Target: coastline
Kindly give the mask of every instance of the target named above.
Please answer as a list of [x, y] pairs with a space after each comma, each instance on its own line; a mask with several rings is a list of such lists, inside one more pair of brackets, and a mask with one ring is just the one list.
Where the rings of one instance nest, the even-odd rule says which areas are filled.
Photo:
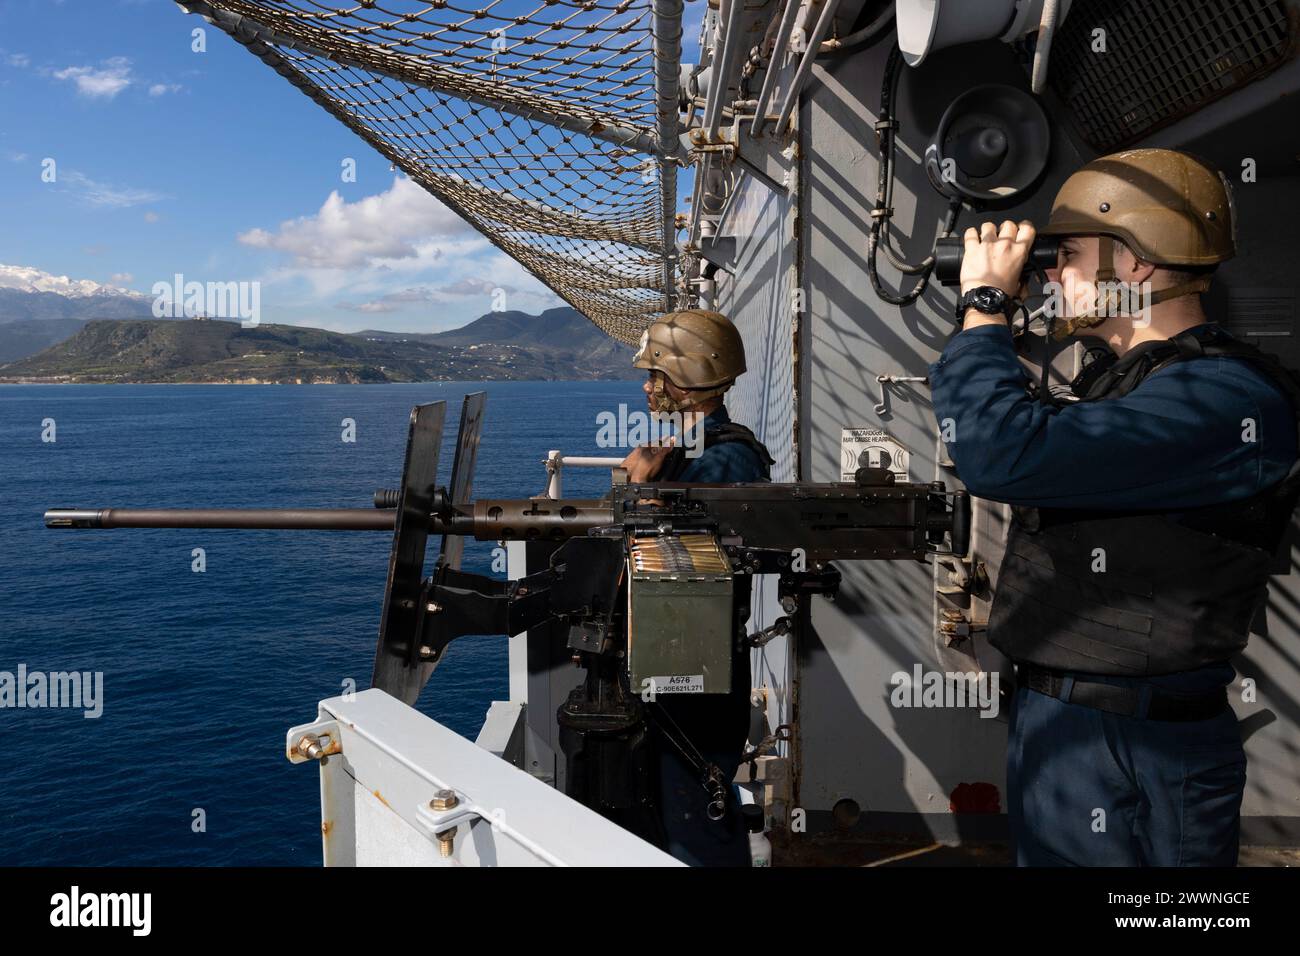
[[139, 385], [182, 386], [217, 385], [226, 386], [274, 386], [295, 387], [353, 385], [358, 386], [384, 386], [510, 382], [619, 382], [638, 381], [635, 377], [624, 378], [614, 377], [590, 377], [586, 378], [500, 378], [434, 379], [403, 381], [336, 381], [286, 382], [253, 380], [187, 381], [183, 382], [138, 380], [122, 381], [91, 381], [51, 378], [9, 379], [0, 377], [0, 386], [19, 386], [80, 385], [92, 386], [119, 385], [124, 386]]

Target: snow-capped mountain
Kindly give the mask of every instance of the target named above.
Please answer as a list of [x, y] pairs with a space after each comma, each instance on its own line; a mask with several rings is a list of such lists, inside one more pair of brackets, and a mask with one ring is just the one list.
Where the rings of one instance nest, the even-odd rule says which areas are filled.
[[147, 295], [118, 286], [51, 274], [32, 267], [0, 264], [0, 362], [12, 361], [33, 354], [74, 334], [88, 321], [94, 319], [152, 318], [152, 299]]
[[147, 298], [144, 294], [117, 286], [103, 284], [87, 279], [73, 279], [67, 276], [54, 275], [32, 267], [0, 264], [0, 289], [10, 289], [30, 293], [53, 293], [71, 298], [84, 298], [120, 296], [141, 299]]

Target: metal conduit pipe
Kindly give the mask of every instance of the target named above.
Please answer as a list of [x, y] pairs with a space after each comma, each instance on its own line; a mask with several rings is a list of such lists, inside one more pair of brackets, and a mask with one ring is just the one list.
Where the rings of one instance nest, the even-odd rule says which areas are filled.
[[744, 0], [722, 0], [722, 8], [725, 12], [722, 50], [711, 65], [712, 75], [708, 92], [708, 98], [702, 123], [706, 142], [712, 142], [716, 139], [720, 125], [722, 102], [727, 93], [730, 77], [737, 54], [744, 42], [740, 34], [740, 23], [744, 7]]
[[653, 0], [653, 36], [655, 67], [655, 79], [662, 215], [664, 288], [666, 310], [671, 311], [675, 306], [676, 210], [677, 167], [675, 158], [680, 149], [679, 134], [679, 81], [682, 40], [681, 22], [683, 10], [683, 0]]
[[785, 98], [782, 108], [778, 115], [775, 131], [776, 135], [782, 135], [789, 126], [790, 118], [802, 87], [805, 82], [825, 36], [833, 19], [840, 0], [825, 0], [825, 4], [817, 21]]
[[824, 54], [829, 53], [846, 51], [871, 40], [886, 30], [895, 18], [895, 4], [890, 0], [881, 13], [867, 25], [844, 37], [823, 41], [820, 45], [819, 52]]
[[1058, 23], [1059, 0], [1045, 0], [1035, 50], [1032, 72], [1031, 89], [1034, 94], [1041, 94], [1046, 85], [1050, 49]]
[[766, 121], [766, 110], [774, 92], [778, 74], [784, 61], [801, 0], [785, 0], [785, 4], [762, 86], [756, 105], [754, 118], [751, 125], [750, 135], [756, 137], [760, 134]]

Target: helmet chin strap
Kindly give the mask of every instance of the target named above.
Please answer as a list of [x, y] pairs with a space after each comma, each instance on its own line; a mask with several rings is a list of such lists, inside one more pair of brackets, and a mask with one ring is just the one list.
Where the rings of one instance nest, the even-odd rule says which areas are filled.
[[701, 402], [713, 397], [724, 394], [730, 386], [730, 383], [716, 388], [704, 390], [690, 390], [687, 399], [675, 399], [668, 395], [665, 389], [665, 377], [661, 371], [654, 379], [650, 401], [653, 411], [667, 413], [688, 411]]
[[[1113, 262], [1114, 242], [1109, 236], [1099, 236], [1099, 261], [1096, 279], [1099, 301], [1093, 309], [1080, 315], [1067, 318], [1063, 323], [1053, 326], [1053, 339], [1062, 340], [1083, 330], [1098, 326], [1111, 318], [1134, 314], [1123, 310], [1123, 297], [1117, 287]], [[1182, 296], [1206, 291], [1211, 286], [1210, 276], [1202, 276], [1155, 292], [1147, 300], [1147, 305], [1151, 306]]]

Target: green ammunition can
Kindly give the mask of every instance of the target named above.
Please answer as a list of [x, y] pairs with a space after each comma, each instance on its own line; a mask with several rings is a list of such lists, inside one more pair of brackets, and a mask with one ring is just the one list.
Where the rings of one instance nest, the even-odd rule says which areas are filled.
[[631, 690], [641, 693], [653, 687], [653, 694], [725, 694], [731, 691], [732, 648], [734, 639], [733, 580], [730, 564], [715, 538], [705, 534], [629, 538], [628, 629], [628, 664]]

